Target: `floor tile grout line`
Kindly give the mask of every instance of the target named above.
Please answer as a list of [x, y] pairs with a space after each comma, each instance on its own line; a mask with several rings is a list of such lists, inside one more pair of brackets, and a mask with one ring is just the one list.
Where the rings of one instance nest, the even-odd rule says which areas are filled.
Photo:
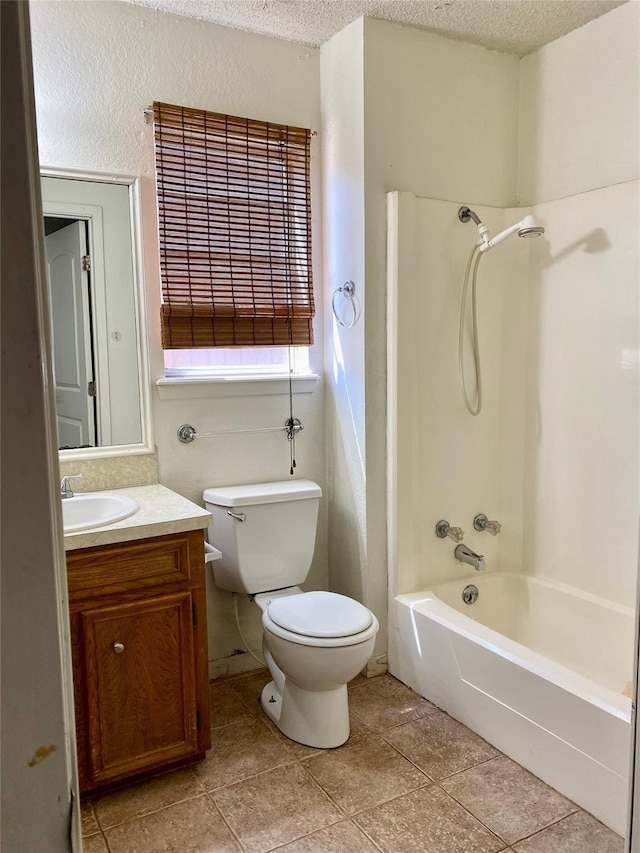
[[348, 818], [350, 817], [342, 806], [334, 800], [334, 799], [323, 787], [319, 782], [308, 769], [305, 765], [303, 769], [306, 774], [321, 791], [325, 797], [329, 800], [331, 804], [335, 806], [343, 816]]
[[476, 769], [480, 767], [493, 761], [498, 758], [504, 757], [504, 754], [501, 753], [500, 755], [494, 756], [490, 758], [482, 760], [474, 764], [470, 765], [466, 768], [461, 770], [456, 771], [435, 781], [441, 783], [452, 779], [461, 774], [473, 769]]
[[[433, 715], [441, 710], [434, 706], [433, 709], [418, 713], [410, 719], [388, 725], [384, 725], [378, 728], [371, 728], [372, 733], [380, 734], [384, 732], [395, 730], [401, 727], [406, 726], [425, 718]], [[358, 714], [364, 723], [370, 727], [372, 724], [367, 722], [365, 718]]]
[[406, 796], [413, 794], [418, 791], [427, 789], [435, 786], [435, 783], [430, 780], [425, 784], [420, 785], [408, 791], [393, 796], [389, 799], [381, 802], [372, 806], [368, 806], [348, 816], [352, 819], [355, 820], [364, 813], [378, 809], [388, 805]]
[[103, 832], [101, 833], [107, 852], [108, 853], [112, 853], [112, 849], [107, 838], [105, 833]]
[[102, 833], [105, 833], [109, 831], [132, 823], [138, 820], [145, 818], [150, 815], [156, 814], [174, 806], [196, 799], [200, 797], [206, 796], [208, 792], [204, 789], [191, 796], [184, 797], [162, 806], [150, 810], [123, 821], [103, 827], [101, 826]]
[[390, 747], [400, 756], [406, 760], [422, 774], [432, 783], [436, 782], [428, 773], [421, 768], [410, 758], [402, 753], [395, 745], [391, 743], [386, 740], [383, 735], [380, 735], [383, 741]]
[[466, 812], [478, 823], [494, 837], [507, 846], [503, 849], [507, 851], [510, 845], [496, 830], [490, 828], [483, 820], [473, 813], [470, 809], [460, 802], [440, 784], [436, 783], [437, 785], [444, 794]]
[[[219, 732], [225, 729], [227, 729], [233, 726], [238, 726], [244, 724], [253, 720], [259, 720], [262, 722], [260, 714], [256, 714], [249, 717], [241, 717], [238, 719], [231, 722], [226, 723], [220, 726], [211, 726], [211, 733], [215, 732]], [[269, 733], [273, 734], [272, 732]]]
[[242, 853], [247, 853], [247, 849], [223, 814], [220, 808], [208, 791], [206, 795], [212, 804], [214, 808], [229, 831], [232, 837], [237, 843]]
[[[185, 770], [190, 771], [194, 781], [201, 789], [199, 792], [191, 796], [184, 797], [174, 801], [166, 806], [162, 806], [158, 809], [153, 809], [150, 813], [161, 810], [170, 806], [202, 795], [206, 790], [203, 784], [195, 772], [195, 766], [188, 765], [188, 766], [158, 773], [136, 783], [133, 787], [138, 785], [144, 786], [164, 777], [171, 777], [176, 773]], [[104, 826], [96, 808], [96, 804], [101, 800], [116, 794], [131, 792], [131, 788], [123, 787], [114, 791], [108, 792], [98, 796], [90, 801], [95, 819], [101, 831], [105, 831], [132, 821], [144, 816], [148, 813], [143, 814], [115, 824]]]
[[331, 822], [302, 835], [290, 839], [275, 847], [271, 847], [261, 853], [275, 853], [275, 851], [281, 850], [291, 843], [302, 840], [303, 839], [309, 837], [314, 834], [344, 821], [344, 816], [340, 816], [339, 819]]
[[[325, 798], [329, 801], [330, 805], [335, 806], [338, 810], [339, 813], [334, 820], [322, 827], [319, 827], [312, 832], [314, 832], [335, 824], [349, 817], [344, 811], [330, 796], [306, 769], [302, 768], [305, 773], [311, 780]], [[215, 801], [212, 795], [219, 791], [223, 790], [222, 787], [206, 793], [214, 803], [217, 809], [225, 821], [225, 824], [229, 825], [221, 809]], [[265, 771], [248, 778], [253, 779], [271, 772], [274, 768]], [[288, 840], [285, 844], [287, 844], [307, 836], [303, 835]], [[247, 847], [240, 842], [243, 851], [246, 851]], [[270, 853], [270, 851], [277, 848], [271, 848], [264, 853]], [[292, 766], [290, 765], [296, 762], [290, 762], [289, 764], [281, 766]], [[233, 837], [236, 837], [235, 832]], [[242, 780], [243, 782], [248, 780]]]
[[372, 843], [376, 850], [380, 851], [380, 853], [386, 853], [383, 849], [370, 835], [365, 828], [360, 825], [352, 818], [352, 822], [365, 836], [368, 840]]
[[[493, 837], [498, 841], [506, 845], [503, 849], [495, 852], [498, 853], [503, 853], [510, 848], [510, 844], [496, 832], [490, 828], [467, 808], [458, 801], [436, 782], [431, 782], [428, 784], [424, 785], [379, 804], [365, 809], [350, 816], [361, 830], [366, 833], [365, 829], [357, 820], [358, 817], [368, 812], [390, 804], [397, 800], [414, 793], [419, 790], [424, 790], [428, 788], [438, 788], [450, 799], [459, 806], [472, 817], [475, 822], [479, 824]], [[513, 843], [520, 843], [519, 841]]]
[[495, 829], [491, 829], [482, 819], [461, 802], [450, 792], [445, 789], [441, 784], [437, 783], [440, 788], [455, 802], [459, 805], [492, 834], [507, 845], [507, 849], [512, 846], [530, 838], [558, 823], [575, 813], [582, 811], [579, 807], [572, 803], [574, 809], [561, 817], [544, 826], [540, 827], [530, 834], [511, 842], [507, 842], [505, 838], [498, 833]]
[[[101, 831], [101, 827], [97, 817], [94, 802], [93, 800], [89, 800], [86, 804], [90, 807], [91, 815], [97, 826], [99, 831]], [[80, 806], [82, 809], [82, 800], [80, 800]]]
[[429, 775], [427, 771], [418, 765], [414, 759], [402, 752], [402, 750], [396, 745], [389, 741], [381, 734], [382, 739], [390, 746], [397, 751], [400, 755], [411, 763], [421, 772], [434, 782], [438, 784], [459, 774], [480, 766], [502, 756], [502, 752], [499, 756], [493, 756], [488, 759], [483, 759], [460, 770], [437, 779]]
[[[238, 691], [233, 688], [229, 682], [219, 682], [219, 684], [224, 684], [231, 689], [233, 693], [240, 703], [243, 708], [252, 716], [257, 716], [252, 710], [248, 703], [244, 700]], [[209, 689], [209, 693], [213, 684], [210, 682]]]
[[464, 769], [450, 774], [437, 781], [440, 784], [448, 781], [456, 777], [469, 771], [506, 757], [508, 758], [505, 753], [500, 753], [497, 755], [479, 762]]
[[366, 837], [371, 842], [375, 849], [381, 853], [385, 853], [382, 849], [368, 834], [365, 830], [356, 823], [353, 819], [348, 816], [336, 822], [314, 830], [304, 835], [286, 842], [268, 850], [264, 853], [277, 853], [277, 851], [282, 850], [288, 845], [294, 842], [309, 838], [313, 835], [339, 823], [343, 823], [348, 822]]
[[[256, 717], [275, 739], [279, 743], [288, 751], [292, 751], [288, 743], [280, 739], [277, 734], [273, 731], [269, 725], [270, 720], [264, 712], [263, 715]], [[296, 757], [295, 760], [300, 761], [306, 758], [317, 757], [313, 755], [301, 756]], [[324, 754], [327, 750], [319, 750], [317, 754]], [[287, 737], [280, 732], [280, 735], [285, 738]]]
[[251, 780], [277, 769], [284, 767], [287, 767], [298, 762], [296, 758], [292, 758], [258, 772], [242, 778], [224, 784], [213, 788], [207, 788], [205, 784], [205, 793], [210, 794], [214, 794], [220, 791]]
[[[291, 751], [287, 744], [283, 743], [272, 730], [269, 726], [266, 720], [260, 717], [255, 717], [254, 719], [260, 723], [269, 734], [275, 743], [283, 748], [287, 754], [288, 758], [266, 769], [234, 781], [226, 783], [215, 788], [207, 788], [206, 783], [199, 777], [198, 770], [199, 765], [193, 768], [198, 781], [203, 785], [208, 793], [237, 783], [256, 776], [275, 768], [302, 761], [306, 758], [314, 757], [316, 756], [295, 756]], [[242, 723], [246, 723], [246, 720], [241, 720], [236, 723], [232, 723], [212, 731], [220, 731], [225, 728]], [[214, 749], [213, 744], [211, 749]]]
[[512, 842], [510, 846], [516, 845], [535, 837], [536, 836], [556, 825], [562, 822], [572, 815], [583, 812], [589, 814], [582, 809], [576, 806], [575, 809], [562, 817], [543, 827], [537, 829], [532, 833]]
[[[426, 784], [424, 783], [408, 791], [405, 791], [404, 793], [393, 797], [389, 800], [385, 800], [375, 805], [367, 807], [368, 808], [361, 811], [365, 811], [372, 808], [377, 808], [380, 806], [384, 805], [389, 802], [400, 797], [413, 792], [414, 791], [434, 784], [434, 780], [433, 780], [425, 773], [408, 759], [405, 759], [409, 761], [421, 775], [425, 777], [426, 781]], [[352, 818], [357, 814], [362, 812], [356, 812], [353, 814], [348, 813], [341, 804], [334, 800], [328, 792], [326, 792], [327, 794], [338, 807], [344, 812], [347, 817]], [[311, 772], [306, 768], [305, 768], [316, 782], [320, 785], [320, 784], [315, 778]], [[399, 752], [400, 757], [405, 758]], [[393, 748], [391, 744], [388, 745]], [[371, 733], [374, 734], [376, 733]]]

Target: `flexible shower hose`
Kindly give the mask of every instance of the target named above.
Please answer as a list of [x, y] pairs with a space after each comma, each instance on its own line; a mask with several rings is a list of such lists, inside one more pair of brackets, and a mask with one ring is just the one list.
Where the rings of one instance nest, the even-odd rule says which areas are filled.
[[[465, 272], [460, 311], [458, 357], [459, 375], [463, 399], [467, 409], [472, 416], [478, 416], [482, 409], [482, 382], [478, 335], [477, 312], [477, 273], [479, 264], [483, 254], [475, 245], [468, 260]], [[474, 408], [467, 393], [464, 370], [464, 330], [470, 271], [472, 280], [472, 337], [477, 396], [477, 402]]]

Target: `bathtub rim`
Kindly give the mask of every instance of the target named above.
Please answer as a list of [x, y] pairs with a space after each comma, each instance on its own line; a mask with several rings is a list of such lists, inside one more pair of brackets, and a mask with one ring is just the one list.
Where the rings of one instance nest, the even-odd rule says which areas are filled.
[[[462, 613], [438, 597], [437, 586], [428, 590], [394, 595], [394, 601], [410, 608], [412, 623], [416, 612], [455, 632], [531, 672], [537, 676], [551, 682], [560, 689], [576, 694], [608, 713], [630, 724], [631, 720], [632, 702], [630, 698], [522, 644]], [[624, 612], [628, 609], [569, 587], [532, 576], [505, 572], [493, 572], [491, 577], [519, 577], [527, 583], [533, 582], [584, 598], [600, 604], [606, 603], [619, 612]], [[477, 575], [453, 581], [446, 581], [438, 586], [460, 584], [461, 588], [470, 583], [478, 583]]]

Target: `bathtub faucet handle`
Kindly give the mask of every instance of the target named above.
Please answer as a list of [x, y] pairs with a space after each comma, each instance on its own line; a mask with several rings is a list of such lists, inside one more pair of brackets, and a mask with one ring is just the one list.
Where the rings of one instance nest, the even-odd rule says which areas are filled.
[[479, 514], [474, 518], [473, 525], [475, 530], [480, 532], [485, 531], [489, 532], [491, 535], [495, 536], [501, 532], [502, 527], [501, 523], [496, 520], [489, 520], [485, 514]]
[[435, 530], [437, 536], [442, 539], [448, 537], [457, 544], [463, 541], [464, 535], [464, 531], [459, 527], [453, 527], [449, 525], [448, 521], [444, 520], [440, 520], [436, 525]]

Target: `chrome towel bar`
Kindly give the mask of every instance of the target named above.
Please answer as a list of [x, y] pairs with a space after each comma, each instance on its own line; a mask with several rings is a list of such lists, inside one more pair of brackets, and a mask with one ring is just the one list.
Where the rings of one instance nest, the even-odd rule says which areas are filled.
[[247, 429], [205, 433], [198, 434], [193, 426], [186, 424], [182, 425], [177, 432], [178, 439], [183, 443], [190, 443], [196, 439], [217, 437], [230, 435], [251, 434], [275, 432], [283, 431], [287, 433], [287, 438], [291, 441], [294, 435], [303, 430], [303, 426], [301, 422], [298, 418], [289, 418], [283, 426], [277, 427]]

